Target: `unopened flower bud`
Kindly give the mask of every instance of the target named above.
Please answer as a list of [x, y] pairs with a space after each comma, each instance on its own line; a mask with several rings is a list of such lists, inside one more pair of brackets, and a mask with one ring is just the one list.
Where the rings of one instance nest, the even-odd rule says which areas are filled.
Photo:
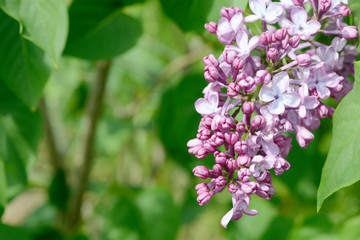
[[228, 86], [227, 87], [227, 93], [229, 97], [234, 97], [239, 93], [236, 90], [237, 84], [233, 82], [230, 82]]
[[219, 74], [218, 70], [214, 67], [210, 66], [211, 67], [207, 66], [205, 68], [204, 76], [205, 80], [206, 80], [211, 83], [212, 82], [214, 82], [218, 80], [219, 78]]
[[235, 171], [237, 168], [238, 167], [237, 164], [236, 160], [232, 158], [229, 158], [226, 163], [226, 165], [230, 171]]
[[239, 133], [244, 133], [246, 130], [246, 126], [244, 122], [238, 122], [236, 126], [236, 131]]
[[236, 193], [238, 190], [238, 186], [234, 184], [232, 184], [232, 183], [228, 185], [228, 191], [231, 193]]
[[271, 81], [271, 75], [265, 70], [260, 70], [258, 71], [257, 71], [255, 79], [256, 84], [258, 84], [258, 85], [262, 83], [267, 84]]
[[303, 127], [299, 127], [301, 128], [297, 131], [296, 138], [300, 146], [300, 147], [305, 148], [309, 143], [311, 141], [314, 139], [314, 136], [310, 131]]
[[202, 118], [201, 121], [201, 125], [206, 128], [209, 129], [211, 128], [212, 120], [212, 118], [208, 116], [206, 116]]
[[348, 39], [346, 40], [354, 39], [358, 37], [358, 32], [357, 27], [353, 26], [347, 26], [342, 29], [342, 34], [343, 38]]
[[318, 6], [319, 12], [318, 14], [320, 18], [323, 14], [324, 14], [330, 9], [331, 5], [331, 0], [320, 0], [319, 3], [319, 8]]
[[203, 193], [204, 192], [209, 192], [209, 188], [207, 184], [205, 183], [199, 183], [201, 184], [197, 184], [195, 187], [195, 190], [197, 190], [197, 194], [199, 195]]
[[237, 159], [237, 163], [240, 169], [242, 166], [247, 167], [250, 165], [251, 159], [250, 155], [246, 153], [245, 154], [239, 155], [238, 155]]
[[225, 17], [226, 18], [230, 21], [231, 19], [235, 14], [235, 9], [232, 7], [226, 8], [228, 7], [223, 7], [220, 12], [221, 16]]
[[226, 179], [225, 177], [221, 175], [222, 176], [218, 176], [215, 180], [215, 182], [218, 187], [222, 187], [226, 185], [227, 183]]
[[218, 152], [218, 151], [214, 153], [215, 158], [215, 162], [218, 164], [223, 165], [221, 166], [225, 166], [227, 159], [226, 154], [222, 152]]
[[328, 115], [332, 120], [333, 116], [334, 112], [335, 112], [335, 108], [330, 106], [329, 108], [328, 106]]
[[307, 67], [311, 65], [312, 61], [311, 56], [309, 54], [305, 53], [304, 54], [300, 54], [296, 56], [296, 58], [297, 62], [300, 67]]
[[193, 172], [195, 176], [203, 179], [207, 179], [209, 176], [209, 170], [204, 166], [198, 166], [194, 168], [193, 171]]
[[319, 117], [320, 118], [322, 119], [328, 117], [328, 108], [325, 104], [321, 104], [316, 108], [317, 114]]
[[273, 61], [276, 61], [279, 56], [279, 53], [277, 49], [275, 48], [270, 48], [267, 52], [267, 57]]
[[271, 38], [272, 38], [270, 33], [267, 31], [262, 33], [261, 34], [259, 40], [259, 42], [263, 45], [269, 45], [267, 44], [271, 43]]
[[243, 113], [247, 115], [250, 115], [254, 112], [255, 106], [253, 102], [245, 102], [242, 107], [242, 109]]
[[235, 69], [239, 70], [243, 68], [245, 64], [245, 62], [242, 58], [238, 57], [235, 57], [233, 60], [232, 65]]
[[275, 33], [275, 37], [278, 41], [282, 41], [286, 38], [287, 34], [287, 30], [284, 28], [280, 29], [278, 29]]
[[239, 142], [235, 143], [234, 147], [234, 151], [241, 155], [245, 154], [246, 153], [247, 153], [248, 148], [246, 142], [244, 141], [237, 141]]
[[213, 54], [211, 54], [209, 55], [204, 57], [203, 60], [204, 64], [207, 66], [212, 66], [216, 68], [219, 66], [219, 62], [218, 61]]
[[345, 5], [341, 5], [340, 9], [339, 7], [339, 11], [341, 15], [341, 16], [346, 17], [351, 15], [351, 11], [349, 7]]
[[301, 40], [299, 36], [297, 35], [293, 36], [293, 37], [289, 39], [289, 45], [294, 48], [297, 48], [299, 45]]
[[208, 192], [204, 192], [202, 193], [198, 196], [197, 201], [198, 201], [200, 206], [202, 206], [208, 203], [211, 199], [211, 194]]
[[232, 64], [237, 55], [237, 53], [233, 50], [227, 50], [225, 51], [224, 52], [224, 59], [226, 63], [231, 64]]
[[209, 22], [210, 23], [206, 23], [204, 26], [207, 31], [212, 34], [215, 34], [217, 31], [217, 24], [214, 22]]
[[215, 174], [221, 174], [222, 172], [222, 166], [220, 164], [216, 164], [213, 166], [213, 170]]
[[260, 129], [265, 126], [265, 122], [266, 124], [264, 117], [260, 115], [256, 115], [253, 119], [252, 121], [252, 125], [251, 127], [255, 129]]
[[229, 132], [231, 131], [227, 132], [224, 134], [225, 140], [228, 144], [233, 145], [238, 141], [239, 141], [239, 135], [236, 131], [235, 133], [233, 132]]

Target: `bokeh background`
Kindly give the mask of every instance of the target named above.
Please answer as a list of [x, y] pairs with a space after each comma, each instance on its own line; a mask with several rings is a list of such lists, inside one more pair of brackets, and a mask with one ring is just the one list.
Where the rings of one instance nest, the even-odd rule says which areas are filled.
[[[55, 239], [135, 240], [230, 239], [286, 239], [299, 240], [360, 239], [360, 185], [356, 184], [338, 192], [326, 200], [320, 212], [316, 213], [316, 198], [322, 167], [325, 161], [331, 138], [331, 120], [325, 119], [315, 134], [315, 140], [305, 149], [298, 148], [295, 138], [288, 159], [292, 168], [280, 176], [273, 177], [277, 194], [269, 201], [254, 197], [250, 207], [258, 209], [260, 214], [254, 217], [245, 216], [240, 220], [230, 223], [225, 230], [220, 224], [221, 217], [231, 208], [231, 194], [225, 191], [212, 199], [207, 205], [200, 207], [197, 202], [194, 187], [200, 181], [192, 175], [191, 169], [197, 165], [213, 166], [214, 161], [211, 156], [200, 161], [187, 153], [186, 142], [195, 137], [201, 116], [194, 110], [194, 102], [202, 96], [201, 90], [208, 84], [203, 77], [203, 57], [211, 53], [218, 57], [224, 47], [217, 42], [216, 36], [208, 34], [203, 28], [204, 23], [219, 20], [221, 6], [240, 6], [246, 8], [247, 0], [161, 0], [129, 1], [126, 7], [112, 8], [107, 17], [119, 11], [135, 21], [133, 25], [120, 25], [113, 29], [114, 39], [120, 39], [118, 44], [125, 44], [123, 51], [113, 58], [99, 61], [85, 60], [86, 52], [77, 57], [71, 56], [72, 50], [65, 50], [57, 69], [52, 72], [39, 105], [43, 125], [35, 158], [26, 168], [26, 184], [19, 185], [8, 170], [7, 204], [1, 220], [0, 240]], [[81, 207], [81, 218], [73, 223], [66, 218], [82, 167], [82, 149], [87, 123], [87, 106], [97, 79], [105, 64], [106, 80], [104, 95], [101, 100], [102, 110], [97, 122], [91, 157], [91, 166]], [[70, 12], [70, 37], [72, 24], [71, 1], [67, 1]], [[52, 138], [48, 136], [46, 122], [50, 123]], [[56, 155], [51, 140], [55, 141]], [[103, 5], [115, 1], [106, 0]]]

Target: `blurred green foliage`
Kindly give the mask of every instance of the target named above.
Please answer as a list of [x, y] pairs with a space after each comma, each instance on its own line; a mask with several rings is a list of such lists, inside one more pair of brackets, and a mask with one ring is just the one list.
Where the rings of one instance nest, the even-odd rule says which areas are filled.
[[[29, 1], [0, 0], [0, 34], [0, 54], [2, 61], [0, 68], [0, 215], [0, 240], [24, 240], [57, 239], [76, 240], [97, 239], [101, 240], [172, 239], [290, 239], [294, 240], [347, 239], [360, 239], [359, 225], [360, 202], [358, 194], [360, 187], [358, 183], [337, 192], [326, 201], [320, 212], [316, 213], [316, 194], [331, 139], [331, 121], [325, 119], [308, 149], [301, 149], [294, 140], [292, 149], [287, 159], [292, 166], [286, 173], [273, 179], [277, 192], [271, 201], [253, 197], [251, 207], [259, 210], [260, 215], [252, 217], [244, 216], [241, 220], [230, 223], [228, 229], [222, 229], [220, 219], [231, 207], [231, 195], [225, 191], [203, 207], [198, 206], [194, 186], [200, 181], [192, 176], [191, 169], [197, 165], [214, 165], [211, 156], [200, 161], [187, 153], [186, 141], [195, 137], [200, 118], [194, 108], [194, 103], [206, 85], [203, 75], [202, 58], [210, 53], [220, 54], [222, 47], [213, 36], [203, 30], [204, 22], [219, 20], [220, 7], [236, 5], [245, 8], [248, 1], [238, 0], [166, 0], [77, 0], [65, 2], [61, 0], [36, 0], [48, 14], [26, 7]], [[111, 60], [102, 105], [102, 113], [97, 122], [92, 154], [91, 169], [81, 209], [82, 219], [76, 224], [69, 224], [70, 207], [82, 166], [79, 161], [88, 114], [87, 107], [99, 70], [96, 60]], [[55, 154], [49, 141], [46, 115], [51, 124], [55, 142]], [[38, 104], [41, 97], [48, 114]], [[43, 29], [36, 24], [47, 24]], [[37, 16], [33, 22], [28, 16]], [[50, 36], [45, 42], [43, 36]]]

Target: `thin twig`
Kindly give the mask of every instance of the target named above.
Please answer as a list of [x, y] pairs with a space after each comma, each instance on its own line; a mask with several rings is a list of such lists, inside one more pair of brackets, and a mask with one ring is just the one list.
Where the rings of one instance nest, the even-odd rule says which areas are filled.
[[75, 228], [81, 218], [81, 211], [83, 200], [83, 195], [86, 190], [88, 182], [88, 178], [93, 161], [93, 145], [97, 122], [101, 113], [106, 82], [110, 66], [110, 61], [103, 61], [98, 63], [97, 70], [97, 77], [90, 93], [87, 104], [86, 119], [85, 118], [84, 128], [85, 130], [82, 142], [82, 146], [80, 152], [81, 153], [80, 158], [81, 166], [80, 164], [79, 174], [75, 181], [77, 185], [75, 189], [73, 197], [71, 201], [72, 206], [70, 206], [68, 229], [71, 230]]

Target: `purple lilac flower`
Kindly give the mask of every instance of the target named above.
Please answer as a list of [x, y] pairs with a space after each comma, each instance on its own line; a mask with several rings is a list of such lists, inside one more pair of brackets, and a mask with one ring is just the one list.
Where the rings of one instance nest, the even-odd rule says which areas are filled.
[[[346, 0], [323, 0], [319, 2], [312, 0], [283, 0], [275, 3], [270, 0], [250, 0], [249, 5], [254, 14], [244, 18], [243, 10], [237, 7], [223, 8], [220, 12], [222, 17], [217, 24], [213, 21], [204, 26], [211, 33], [217, 35], [219, 41], [225, 45], [223, 53], [217, 58], [211, 54], [203, 59], [205, 64], [204, 77], [208, 84], [203, 91], [204, 96], [195, 102], [195, 109], [202, 117], [196, 137], [188, 142], [189, 153], [204, 161], [212, 161], [210, 155], [214, 156], [215, 161], [211, 169], [201, 165], [193, 169], [193, 174], [204, 181], [196, 186], [199, 205], [205, 205], [219, 192], [230, 192], [234, 207], [220, 220], [225, 229], [230, 221], [240, 219], [244, 214], [257, 215], [259, 211], [249, 209], [251, 197], [255, 195], [268, 200], [276, 193], [272, 181], [272, 174], [279, 175], [290, 168], [290, 163], [285, 160], [292, 146], [292, 137], [284, 134], [293, 133], [300, 147], [306, 148], [314, 138], [313, 131], [320, 127], [320, 119], [333, 116], [334, 108], [325, 105], [321, 100], [333, 97], [338, 103], [351, 89], [353, 84], [348, 77], [354, 74], [354, 62], [358, 54], [355, 45], [348, 44], [348, 40], [358, 36], [358, 28], [342, 23], [343, 18], [351, 13]], [[256, 35], [247, 27], [246, 22], [253, 22], [261, 19], [263, 31], [260, 35]], [[330, 46], [317, 41], [316, 34], [324, 34], [332, 40]], [[307, 12], [304, 8], [313, 10]]]

